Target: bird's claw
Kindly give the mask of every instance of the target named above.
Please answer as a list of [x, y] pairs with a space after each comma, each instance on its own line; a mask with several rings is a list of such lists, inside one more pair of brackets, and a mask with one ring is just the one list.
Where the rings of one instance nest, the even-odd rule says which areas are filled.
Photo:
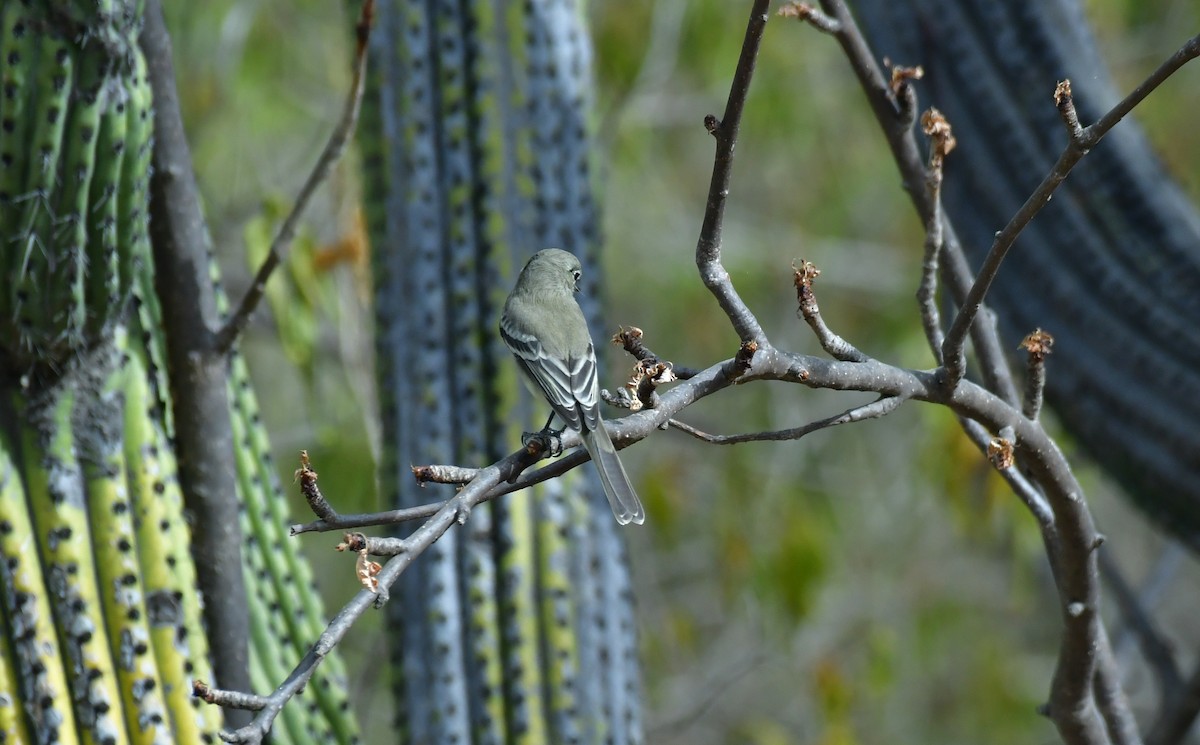
[[556, 457], [563, 452], [561, 437], [563, 430], [555, 430], [547, 428], [538, 432], [530, 433], [523, 433], [521, 438], [522, 444], [527, 450], [535, 446], [543, 453], [547, 454], [551, 457]]

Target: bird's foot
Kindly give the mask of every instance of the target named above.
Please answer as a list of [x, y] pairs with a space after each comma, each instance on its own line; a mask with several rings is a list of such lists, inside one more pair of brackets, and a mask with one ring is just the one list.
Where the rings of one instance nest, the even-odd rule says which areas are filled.
[[548, 427], [538, 432], [530, 433], [523, 433], [521, 440], [524, 447], [528, 449], [536, 448], [552, 457], [560, 455], [563, 451], [561, 439], [563, 429], [555, 430]]

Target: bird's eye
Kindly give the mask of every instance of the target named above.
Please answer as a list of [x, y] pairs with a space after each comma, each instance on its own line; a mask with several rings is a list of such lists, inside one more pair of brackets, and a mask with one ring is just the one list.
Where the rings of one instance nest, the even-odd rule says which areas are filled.
[[573, 270], [572, 275], [573, 279], [577, 282], [581, 279], [581, 270]]

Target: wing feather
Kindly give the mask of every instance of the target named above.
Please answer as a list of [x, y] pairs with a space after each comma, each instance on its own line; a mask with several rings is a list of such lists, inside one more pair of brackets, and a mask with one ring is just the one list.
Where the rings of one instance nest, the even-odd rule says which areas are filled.
[[501, 337], [514, 355], [523, 373], [544, 395], [558, 416], [572, 429], [579, 430], [583, 427], [594, 430], [597, 420], [595, 366], [594, 351], [589, 343], [587, 354], [579, 358], [562, 360], [549, 355], [535, 336], [514, 326], [507, 317], [502, 317], [500, 327]]

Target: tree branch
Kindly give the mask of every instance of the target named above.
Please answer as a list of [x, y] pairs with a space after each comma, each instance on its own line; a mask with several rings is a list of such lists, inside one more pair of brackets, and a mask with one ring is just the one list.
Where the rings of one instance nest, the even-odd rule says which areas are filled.
[[701, 279], [716, 298], [743, 343], [754, 341], [761, 345], [766, 344], [766, 336], [761, 326], [734, 288], [721, 262], [722, 234], [724, 210], [729, 192], [735, 144], [763, 33], [768, 17], [769, 0], [754, 0], [741, 52], [728, 97], [723, 119], [717, 120], [712, 114], [706, 117], [705, 126], [716, 140], [716, 150], [705, 212], [696, 249], [695, 258]]
[[274, 270], [279, 266], [290, 247], [303, 214], [316, 191], [325, 181], [345, 151], [356, 127], [365, 85], [367, 58], [367, 46], [374, 13], [374, 0], [365, 0], [356, 29], [357, 37], [356, 53], [352, 84], [339, 121], [297, 197], [292, 209], [284, 220], [250, 286], [238, 305], [236, 310], [216, 335], [216, 348], [220, 353], [229, 354], [264, 296], [266, 284]]
[[1024, 228], [1050, 200], [1053, 194], [1078, 162], [1132, 109], [1183, 65], [1200, 55], [1200, 34], [1190, 39], [1131, 93], [1091, 126], [1080, 128], [1071, 95], [1069, 81], [1060, 82], [1055, 91], [1055, 102], [1063, 117], [1069, 141], [1055, 164], [1039, 185], [998, 234], [954, 320], [943, 344], [943, 356], [953, 384], [965, 368], [965, 337], [1007, 254]]
[[782, 430], [731, 435], [715, 435], [704, 432], [673, 418], [667, 422], [670, 426], [709, 444], [728, 445], [750, 442], [796, 440], [810, 433], [842, 424], [881, 418], [894, 411], [902, 404], [904, 399], [897, 397], [884, 397], [865, 405], [851, 408], [842, 413], [825, 418], [800, 427]]
[[860, 362], [868, 360], [867, 356], [847, 341], [829, 329], [821, 315], [812, 286], [820, 271], [811, 262], [801, 261], [799, 266], [793, 263], [793, 283], [797, 294], [798, 312], [813, 331], [823, 349], [836, 359], [849, 362]]
[[[202, 213], [176, 90], [171, 45], [158, 0], [148, 2], [140, 42], [146, 58], [155, 108], [153, 164], [150, 186], [150, 230], [155, 266], [155, 283], [162, 310], [180, 480], [187, 508], [192, 517], [192, 548], [216, 679], [223, 688], [250, 689], [248, 641], [250, 630], [241, 555], [242, 538], [237, 517], [239, 508], [228, 392], [227, 361], [216, 349], [213, 330], [218, 322], [215, 293], [210, 271], [210, 238]], [[232, 711], [226, 722], [235, 727], [248, 719]]]
[[485, 498], [489, 490], [503, 479], [504, 473], [517, 466], [521, 455], [515, 454], [481, 471], [475, 479], [453, 498], [447, 501], [436, 513], [405, 540], [405, 550], [388, 560], [376, 577], [380, 593], [362, 589], [331, 621], [310, 650], [287, 678], [270, 695], [253, 699], [254, 706], [262, 705], [251, 723], [233, 732], [221, 732], [222, 740], [232, 743], [261, 743], [268, 734], [282, 707], [306, 685], [324, 659], [351, 630], [355, 622], [372, 606], [379, 607], [380, 600], [412, 562], [453, 526], [464, 522], [471, 509]]
[[1020, 346], [1028, 352], [1026, 386], [1023, 401], [1023, 413], [1027, 418], [1037, 419], [1041, 412], [1046, 377], [1045, 360], [1053, 348], [1053, 337], [1039, 328], [1024, 338]]
[[[922, 222], [928, 225], [936, 210], [926, 187], [928, 175], [912, 127], [917, 106], [910, 75], [895, 76], [890, 81], [884, 74], [843, 0], [821, 0], [822, 7], [834, 21], [831, 31], [822, 25], [814, 25], [821, 31], [832, 34], [842, 48], [852, 70], [858, 79], [891, 150], [907, 192]], [[971, 326], [971, 336], [985, 385], [1011, 404], [1017, 404], [1019, 398], [991, 313], [980, 311], [987, 322]], [[943, 218], [944, 247], [941, 255], [943, 278], [955, 302], [960, 306], [974, 281], [964, 252], [952, 225]], [[941, 358], [940, 349], [934, 353]]]
[[[941, 255], [945, 249], [945, 235], [941, 193], [943, 181], [945, 158], [956, 145], [949, 124], [938, 110], [931, 108], [922, 118], [923, 132], [932, 139], [926, 181], [927, 198], [932, 208], [925, 226], [926, 232], [921, 278], [917, 293], [917, 299], [923, 328], [938, 365], [944, 362], [941, 351], [944, 340], [941, 318], [937, 305], [937, 281]], [[905, 85], [906, 90], [911, 91], [911, 86]]]

